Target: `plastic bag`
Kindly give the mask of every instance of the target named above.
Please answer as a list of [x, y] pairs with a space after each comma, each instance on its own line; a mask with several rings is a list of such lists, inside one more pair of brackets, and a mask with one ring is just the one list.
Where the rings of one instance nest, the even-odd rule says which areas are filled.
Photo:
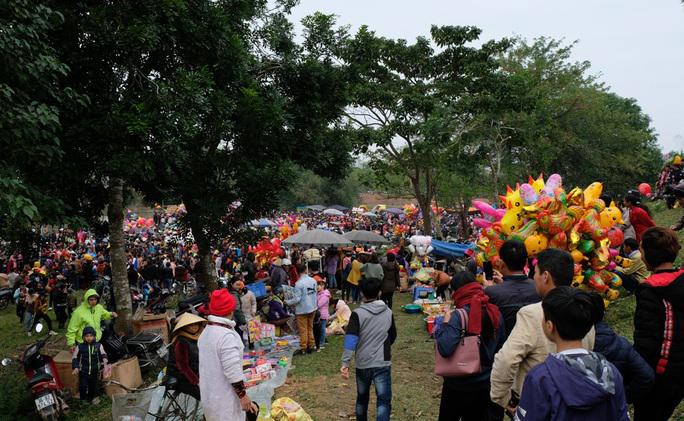
[[271, 416], [274, 421], [314, 421], [303, 409], [298, 403], [287, 397], [283, 397], [274, 401], [271, 407]]

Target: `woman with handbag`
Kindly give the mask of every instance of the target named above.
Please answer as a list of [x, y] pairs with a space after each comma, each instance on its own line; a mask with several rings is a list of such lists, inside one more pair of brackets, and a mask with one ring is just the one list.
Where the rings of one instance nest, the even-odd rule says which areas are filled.
[[468, 271], [457, 272], [451, 281], [452, 296], [456, 310], [452, 313], [446, 315], [442, 324], [438, 326], [434, 334], [436, 342], [436, 362], [435, 373], [444, 377], [439, 416], [439, 421], [478, 421], [488, 419], [491, 402], [489, 397], [490, 375], [495, 354], [505, 341], [505, 331], [502, 318], [498, 307], [490, 302], [482, 286], [476, 280], [474, 275]]

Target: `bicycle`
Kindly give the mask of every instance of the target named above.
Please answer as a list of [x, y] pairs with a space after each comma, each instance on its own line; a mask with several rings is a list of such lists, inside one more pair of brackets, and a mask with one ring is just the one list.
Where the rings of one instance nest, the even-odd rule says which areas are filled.
[[148, 411], [146, 415], [153, 417], [157, 421], [175, 421], [198, 420], [202, 418], [199, 401], [191, 396], [174, 389], [177, 382], [176, 378], [166, 376], [159, 385], [154, 385], [143, 388], [130, 388], [116, 381], [111, 380], [105, 381], [105, 385], [115, 385], [122, 388], [128, 393], [145, 393], [160, 387], [165, 387], [164, 394], [156, 414]]

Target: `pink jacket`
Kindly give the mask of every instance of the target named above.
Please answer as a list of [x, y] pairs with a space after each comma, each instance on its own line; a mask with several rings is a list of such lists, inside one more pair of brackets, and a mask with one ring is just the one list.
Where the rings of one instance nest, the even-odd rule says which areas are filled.
[[329, 291], [326, 289], [317, 293], [317, 301], [318, 309], [321, 315], [321, 320], [328, 320], [330, 316], [329, 311], [329, 304], [331, 295]]

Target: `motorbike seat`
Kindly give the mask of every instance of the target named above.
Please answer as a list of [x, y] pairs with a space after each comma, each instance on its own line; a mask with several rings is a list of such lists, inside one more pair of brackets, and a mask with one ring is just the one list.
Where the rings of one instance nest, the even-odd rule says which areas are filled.
[[38, 373], [31, 378], [28, 382], [28, 388], [31, 388], [37, 384], [43, 382], [48, 382], [53, 380], [53, 376], [47, 373], [41, 372], [42, 373]]

